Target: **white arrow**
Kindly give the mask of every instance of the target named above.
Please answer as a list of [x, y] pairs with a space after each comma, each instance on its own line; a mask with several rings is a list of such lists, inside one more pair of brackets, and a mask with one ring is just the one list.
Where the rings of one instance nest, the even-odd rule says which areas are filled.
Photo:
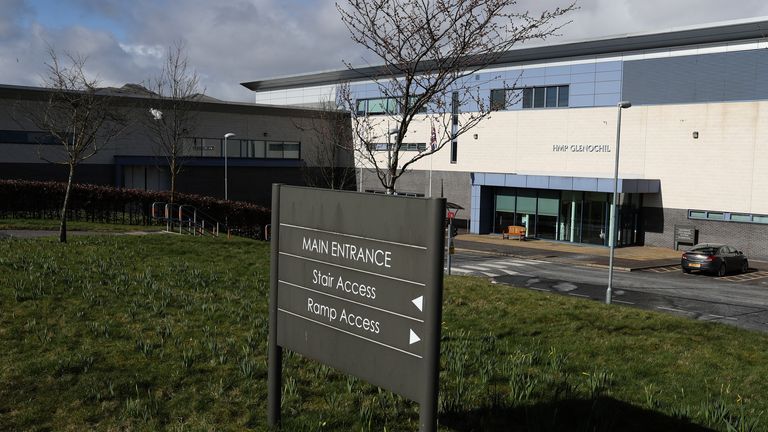
[[412, 303], [421, 311], [423, 311], [423, 296], [419, 296], [419, 297], [412, 300]]
[[409, 340], [409, 344], [411, 345], [421, 340], [417, 334], [411, 329], [409, 329], [410, 331]]

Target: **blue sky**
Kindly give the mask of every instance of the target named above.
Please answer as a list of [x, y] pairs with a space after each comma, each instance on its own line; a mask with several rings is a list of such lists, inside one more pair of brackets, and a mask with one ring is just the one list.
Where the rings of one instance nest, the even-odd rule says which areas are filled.
[[[87, 72], [107, 85], [119, 86], [126, 83], [142, 83], [156, 75], [167, 47], [177, 41], [183, 41], [187, 47], [190, 64], [197, 70], [206, 93], [217, 98], [236, 101], [253, 101], [253, 95], [238, 83], [265, 78], [343, 68], [342, 59], [359, 65], [367, 54], [363, 49], [353, 44], [346, 29], [341, 23], [333, 0], [0, 0], [0, 83], [39, 86], [45, 69], [47, 46], [87, 56]], [[562, 30], [562, 36], [548, 41], [554, 43], [619, 34], [665, 30], [670, 28], [768, 15], [768, 3], [763, 0], [743, 0], [728, 2], [719, 0], [579, 0], [580, 9], [570, 16], [572, 22]], [[564, 4], [565, 0], [519, 0], [519, 8], [535, 11]]]
[[119, 39], [126, 39], [127, 33], [124, 24], [98, 11], [93, 10], [86, 5], [76, 1], [38, 0], [29, 0], [28, 3], [34, 11], [34, 19], [47, 28], [56, 29], [63, 29], [74, 26], [81, 26], [112, 33]]

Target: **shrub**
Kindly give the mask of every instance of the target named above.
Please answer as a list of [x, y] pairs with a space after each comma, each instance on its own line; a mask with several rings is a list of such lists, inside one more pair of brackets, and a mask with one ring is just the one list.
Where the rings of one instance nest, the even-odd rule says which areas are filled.
[[[170, 194], [165, 192], [125, 189], [87, 184], [73, 184], [71, 192], [69, 218], [73, 220], [85, 220], [118, 223], [151, 224], [151, 203], [170, 201]], [[59, 218], [66, 186], [66, 183], [44, 181], [0, 180], [0, 216], [10, 217]], [[262, 227], [270, 222], [270, 209], [246, 202], [220, 200], [212, 197], [176, 193], [175, 204], [194, 206], [200, 215], [222, 222], [227, 221], [230, 229], [240, 233], [252, 236], [260, 232]]]

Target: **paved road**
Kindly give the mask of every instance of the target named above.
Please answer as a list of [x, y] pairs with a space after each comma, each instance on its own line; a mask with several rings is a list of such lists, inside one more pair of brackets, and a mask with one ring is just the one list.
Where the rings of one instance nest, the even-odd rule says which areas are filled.
[[[732, 275], [722, 278], [701, 274], [683, 274], [677, 265], [664, 268], [632, 272], [614, 272], [613, 301], [618, 304], [665, 312], [700, 320], [715, 321], [750, 329], [768, 331], [768, 271], [755, 271], [742, 275]], [[607, 281], [607, 269], [571, 266], [539, 260], [512, 258], [484, 254], [460, 253], [452, 257], [452, 274], [465, 274], [491, 278], [493, 282], [566, 295], [604, 301]]]

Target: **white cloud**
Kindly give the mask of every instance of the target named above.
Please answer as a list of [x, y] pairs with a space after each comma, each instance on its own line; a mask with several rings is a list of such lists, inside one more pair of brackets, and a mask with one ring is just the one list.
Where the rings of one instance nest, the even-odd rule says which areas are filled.
[[[1, 0], [0, 5], [0, 83], [30, 85], [39, 85], [46, 61], [46, 42], [52, 42], [58, 50], [67, 50], [88, 56], [87, 68], [108, 85], [145, 81], [157, 74], [167, 47], [182, 39], [188, 48], [190, 64], [196, 69], [208, 94], [226, 100], [253, 101], [253, 94], [238, 83], [271, 77], [343, 68], [342, 59], [359, 65], [367, 52], [352, 43], [346, 28], [341, 23], [333, 0], [175, 0], [171, 2], [151, 0], [65, 0], [70, 8], [89, 11], [119, 26], [119, 31], [101, 30], [84, 22], [48, 28], [41, 26], [26, 0]], [[741, 0], [737, 2], [713, 0], [579, 0], [580, 9], [567, 17], [573, 21], [561, 31], [562, 36], [550, 39], [547, 44], [609, 35], [664, 30], [676, 27], [734, 19], [768, 15], [768, 4], [761, 0]], [[534, 11], [566, 3], [550, 0], [520, 0], [519, 8]]]
[[135, 44], [135, 45], [119, 43], [120, 48], [128, 54], [133, 55], [140, 57], [149, 57], [155, 59], [155, 60], [163, 58], [164, 51], [163, 47], [159, 45], [151, 46]]

